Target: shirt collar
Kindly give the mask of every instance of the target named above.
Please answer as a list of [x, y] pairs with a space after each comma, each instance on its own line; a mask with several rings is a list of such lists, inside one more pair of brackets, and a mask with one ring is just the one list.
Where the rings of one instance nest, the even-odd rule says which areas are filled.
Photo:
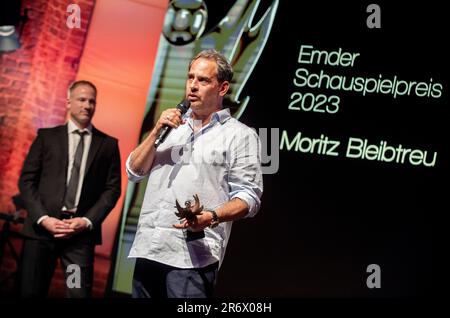
[[[231, 118], [231, 116], [229, 108], [225, 108], [213, 113], [211, 117], [210, 123], [207, 125], [213, 125], [217, 122], [224, 124], [227, 120]], [[192, 111], [193, 110], [189, 109], [185, 116], [186, 116], [191, 123], [192, 121], [192, 116], [191, 118]]]
[[76, 124], [71, 120], [73, 119], [69, 119], [68, 122], [68, 132], [69, 134], [74, 132], [78, 130], [79, 131], [83, 131], [87, 132], [90, 136], [92, 133], [92, 128], [93, 128], [92, 124], [90, 124], [84, 129], [80, 130]]
[[231, 116], [229, 108], [224, 108], [226, 109], [221, 109], [221, 110], [214, 113], [211, 120], [214, 123], [216, 121], [220, 122], [222, 124], [226, 122], [227, 120], [231, 118]]

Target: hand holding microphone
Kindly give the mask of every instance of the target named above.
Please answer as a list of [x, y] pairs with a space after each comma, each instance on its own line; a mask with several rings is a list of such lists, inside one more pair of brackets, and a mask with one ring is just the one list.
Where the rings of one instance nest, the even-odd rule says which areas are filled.
[[[159, 128], [159, 133], [154, 145], [156, 149], [167, 137], [172, 129], [173, 128], [177, 128], [179, 125], [184, 123], [181, 117], [186, 113], [190, 106], [190, 101], [186, 99], [181, 102], [173, 109], [168, 109], [162, 113], [160, 118], [157, 124], [157, 129]], [[160, 128], [158, 126], [163, 126]]]

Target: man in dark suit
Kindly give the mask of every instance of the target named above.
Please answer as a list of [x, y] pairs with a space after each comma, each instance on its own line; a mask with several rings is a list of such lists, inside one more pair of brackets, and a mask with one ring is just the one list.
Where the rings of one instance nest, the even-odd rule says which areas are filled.
[[21, 297], [43, 297], [47, 295], [58, 258], [60, 258], [66, 278], [66, 297], [90, 297], [92, 288], [94, 255], [95, 245], [101, 244], [101, 224], [116, 203], [120, 195], [121, 189], [120, 157], [117, 139], [109, 136], [92, 126], [91, 121], [95, 111], [97, 91], [94, 85], [87, 81], [78, 81], [69, 86], [67, 103], [70, 117], [66, 125], [43, 129], [39, 129], [37, 136], [30, 149], [22, 170], [19, 182], [19, 187], [28, 215], [24, 224], [23, 233], [27, 238], [23, 245], [19, 287]]

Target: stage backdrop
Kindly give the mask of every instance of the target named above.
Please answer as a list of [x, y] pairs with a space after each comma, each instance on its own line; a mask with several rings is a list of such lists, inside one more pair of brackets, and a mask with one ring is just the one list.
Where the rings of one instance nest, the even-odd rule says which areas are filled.
[[[174, 2], [167, 10], [141, 131], [144, 138], [163, 108], [174, 106], [183, 96], [188, 59], [201, 49], [215, 47], [228, 56], [237, 72], [230, 95], [225, 103], [240, 120], [257, 129], [263, 142], [264, 192], [261, 211], [255, 218], [236, 222], [218, 282], [218, 296], [368, 297], [415, 296], [428, 293], [432, 283], [432, 223], [442, 211], [437, 180], [448, 163], [444, 143], [444, 121], [448, 114], [446, 78], [443, 71], [445, 62], [441, 8], [431, 4], [419, 7], [381, 2], [377, 4], [275, 1], [238, 1], [225, 2], [199, 1]], [[126, 258], [133, 240], [145, 187], [145, 183], [139, 185], [129, 184], [125, 201], [112, 286], [114, 291], [130, 293], [133, 261]], [[199, 5], [188, 8], [187, 3]]]
[[[67, 75], [54, 95], [60, 106], [58, 117], [48, 117], [45, 100], [35, 95], [47, 68], [32, 60], [20, 67], [36, 66], [36, 71], [29, 71], [33, 79], [23, 87], [9, 79], [13, 64], [12, 53], [2, 54], [0, 85], [10, 85], [1, 91], [2, 131], [1, 149], [8, 149], [8, 158], [2, 153], [1, 192], [4, 203], [14, 192], [14, 186], [2, 187], [17, 181], [19, 168], [37, 128], [64, 123], [64, 88], [71, 78], [93, 80], [99, 86], [99, 107], [93, 124], [119, 138], [123, 170], [126, 157], [147, 133], [162, 110], [177, 104], [184, 97], [184, 85], [189, 59], [203, 48], [217, 48], [230, 59], [236, 72], [231, 91], [225, 102], [235, 117], [257, 130], [263, 143], [264, 187], [261, 210], [256, 217], [235, 222], [218, 279], [217, 296], [266, 297], [401, 297], [431, 294], [433, 271], [433, 236], [445, 210], [439, 182], [448, 172], [448, 144], [444, 142], [448, 107], [447, 51], [444, 47], [444, 10], [440, 4], [431, 2], [417, 6], [410, 3], [370, 2], [350, 3], [259, 0], [195, 1], [155, 1], [96, 0], [79, 2], [93, 9], [92, 15], [82, 17], [91, 23], [78, 31], [79, 40], [72, 47], [80, 58], [78, 64], [62, 57], [63, 64], [76, 65]], [[113, 292], [129, 294], [134, 263], [126, 258], [134, 236], [145, 186], [127, 183], [124, 176], [122, 199], [105, 224], [105, 243], [98, 251], [113, 258], [110, 280]], [[9, 121], [12, 107], [22, 99], [25, 91], [29, 107], [19, 107], [27, 121], [21, 120], [18, 128]], [[21, 145], [4, 141], [3, 135], [14, 136], [13, 132], [27, 142]], [[48, 55], [43, 37], [37, 49]]]

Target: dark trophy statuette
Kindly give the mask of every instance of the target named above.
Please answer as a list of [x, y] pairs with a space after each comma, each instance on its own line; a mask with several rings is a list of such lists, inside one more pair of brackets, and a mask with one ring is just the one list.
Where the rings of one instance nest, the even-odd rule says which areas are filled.
[[187, 220], [191, 222], [195, 219], [197, 215], [200, 215], [203, 209], [203, 206], [200, 206], [200, 202], [198, 197], [195, 193], [194, 198], [194, 204], [192, 204], [192, 201], [188, 200], [185, 203], [185, 208], [181, 207], [177, 200], [176, 201], [176, 207], [178, 211], [179, 212], [175, 212], [175, 214], [180, 220], [185, 218]]
[[[200, 201], [198, 195], [193, 195], [194, 203], [190, 200], [185, 201], [185, 207], [181, 207], [181, 206], [176, 199], [176, 207], [178, 212], [175, 212], [175, 214], [180, 220], [185, 219], [191, 222], [195, 220], [197, 215], [201, 214], [203, 210], [203, 206], [200, 206]], [[186, 232], [186, 240], [189, 241], [205, 237], [204, 231], [193, 232], [188, 229]]]

